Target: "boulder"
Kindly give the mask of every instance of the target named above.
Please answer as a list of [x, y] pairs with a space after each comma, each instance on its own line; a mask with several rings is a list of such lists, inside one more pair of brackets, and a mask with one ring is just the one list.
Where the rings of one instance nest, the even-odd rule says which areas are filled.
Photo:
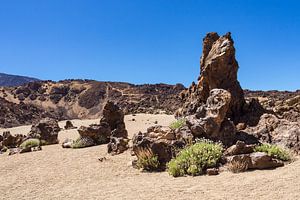
[[108, 101], [105, 106], [103, 112], [103, 116], [100, 121], [100, 125], [102, 123], [107, 123], [112, 131], [112, 136], [116, 137], [120, 137], [127, 138], [128, 136], [127, 129], [126, 131], [124, 120], [124, 115], [122, 111], [117, 105], [110, 101]]
[[108, 146], [108, 153], [112, 154], [113, 155], [121, 154], [122, 153], [128, 149], [129, 147], [128, 143], [129, 141], [128, 139], [124, 138], [120, 137], [122, 138], [114, 137], [110, 137], [110, 143], [109, 141], [107, 148]]
[[234, 162], [232, 161], [243, 163], [247, 165], [248, 167], [248, 169], [266, 169], [280, 167], [284, 165], [284, 163], [283, 162], [276, 159], [274, 159], [270, 156], [263, 152], [254, 152], [256, 153], [246, 154], [236, 155], [228, 157], [227, 158], [227, 162]]
[[111, 135], [111, 131], [110, 127], [108, 123], [103, 122], [100, 124], [92, 124], [87, 127], [83, 126], [81, 126], [78, 130], [80, 136], [83, 137], [87, 137], [91, 138], [94, 142], [96, 144], [105, 144], [109, 142], [109, 139]]
[[57, 144], [58, 142], [58, 132], [61, 130], [59, 126], [57, 121], [53, 119], [47, 118], [40, 120], [39, 122], [32, 125], [31, 130], [29, 133], [27, 137], [30, 138], [34, 138], [38, 139], [42, 141], [42, 143], [49, 144]]
[[236, 155], [245, 154], [249, 154], [254, 152], [254, 147], [256, 146], [252, 145], [247, 145], [245, 142], [241, 141], [237, 141], [236, 144], [230, 147], [226, 150], [224, 154], [229, 156]]

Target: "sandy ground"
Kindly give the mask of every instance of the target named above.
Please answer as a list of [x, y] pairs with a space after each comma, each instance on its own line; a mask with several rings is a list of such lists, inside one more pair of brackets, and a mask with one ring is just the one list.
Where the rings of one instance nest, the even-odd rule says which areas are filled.
[[[254, 171], [237, 174], [233, 174], [229, 172], [224, 172], [217, 176], [206, 176], [174, 178], [170, 176], [165, 172], [161, 173], [144, 173], [132, 168], [130, 164], [133, 159], [129, 151], [120, 155], [114, 156], [110, 156], [106, 154], [106, 145], [104, 145], [81, 149], [64, 149], [59, 145], [44, 146], [42, 151], [10, 156], [5, 155], [0, 155], [0, 199], [121, 199], [233, 199], [300, 199], [300, 160], [281, 168], [273, 170]], [[167, 125], [175, 119], [171, 116], [163, 115], [152, 115], [140, 114], [136, 116], [129, 115], [125, 117], [126, 124], [130, 137], [139, 130], [143, 130], [152, 125], [157, 120], [159, 125]], [[66, 138], [76, 138], [79, 134], [74, 130], [60, 131], [59, 137], [60, 141]], [[31, 126], [24, 126], [10, 129], [11, 133], [21, 133], [26, 134], [29, 130]], [[74, 125], [78, 126], [92, 124], [100, 120], [73, 120]], [[103, 162], [98, 161], [98, 158], [106, 156], [107, 160]], [[62, 128], [65, 122], [60, 122]], [[133, 117], [137, 121], [132, 121]]]

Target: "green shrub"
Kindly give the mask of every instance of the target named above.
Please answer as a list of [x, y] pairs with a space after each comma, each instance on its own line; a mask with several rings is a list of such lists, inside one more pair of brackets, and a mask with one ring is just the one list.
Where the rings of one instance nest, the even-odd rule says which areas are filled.
[[186, 124], [186, 120], [183, 118], [181, 119], [180, 119], [171, 123], [169, 126], [171, 129], [177, 129], [182, 127]]
[[74, 141], [73, 142], [71, 146], [71, 148], [81, 148], [93, 146], [95, 145], [94, 141], [91, 138], [87, 137], [80, 137]]
[[193, 176], [202, 174], [207, 168], [216, 167], [222, 155], [223, 148], [221, 144], [215, 143], [208, 140], [201, 140], [196, 143], [184, 149], [179, 153], [177, 157], [172, 159], [167, 165], [167, 169], [169, 174], [175, 177], [182, 176], [188, 174]]
[[255, 147], [254, 151], [257, 152], [264, 152], [268, 154], [270, 156], [274, 158], [279, 159], [285, 161], [289, 161], [291, 159], [288, 151], [287, 151], [280, 147], [276, 145], [273, 145], [265, 143]]
[[138, 148], [135, 152], [136, 155], [138, 159], [137, 162], [137, 167], [143, 169], [147, 171], [154, 171], [158, 170], [160, 165], [157, 155], [154, 155], [154, 154], [150, 148]]
[[41, 146], [39, 145], [41, 144], [39, 139], [28, 139], [24, 141], [20, 146], [21, 148], [25, 149], [29, 148]]

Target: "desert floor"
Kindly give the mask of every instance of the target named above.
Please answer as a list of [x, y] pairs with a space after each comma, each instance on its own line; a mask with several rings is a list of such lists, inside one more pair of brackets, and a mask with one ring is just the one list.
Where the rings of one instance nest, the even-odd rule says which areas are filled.
[[[0, 199], [122, 199], [234, 199], [300, 199], [300, 160], [294, 162], [283, 167], [274, 170], [252, 171], [239, 174], [233, 174], [229, 172], [223, 172], [217, 176], [206, 176], [174, 178], [170, 176], [165, 172], [161, 173], [144, 173], [131, 167], [131, 161], [135, 158], [130, 155], [130, 150], [120, 155], [112, 156], [106, 154], [106, 145], [104, 145], [81, 149], [64, 149], [59, 145], [51, 145], [49, 146], [44, 146], [42, 151], [8, 156], [6, 154], [0, 155]], [[157, 120], [159, 125], [167, 125], [175, 119], [171, 116], [165, 115], [157, 115], [139, 114], [135, 116], [129, 115], [125, 117], [126, 125], [130, 137], [136, 132], [145, 130]], [[79, 135], [76, 130], [68, 130], [59, 132], [59, 138], [61, 142], [66, 138], [75, 138]], [[13, 133], [19, 133], [26, 134], [29, 130], [31, 126], [25, 126], [8, 129]], [[100, 120], [73, 120], [73, 124], [77, 126], [92, 124]], [[100, 157], [107, 157], [105, 161], [101, 162], [97, 159]], [[60, 122], [62, 128], [65, 122]], [[136, 121], [131, 121], [134, 117]]]

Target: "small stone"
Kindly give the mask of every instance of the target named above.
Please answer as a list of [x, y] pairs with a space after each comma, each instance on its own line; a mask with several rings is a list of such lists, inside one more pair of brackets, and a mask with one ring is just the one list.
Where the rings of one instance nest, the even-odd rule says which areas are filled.
[[207, 169], [206, 173], [207, 171], [207, 175], [211, 176], [214, 175], [218, 175], [219, 174], [219, 170], [216, 168], [211, 168]]

